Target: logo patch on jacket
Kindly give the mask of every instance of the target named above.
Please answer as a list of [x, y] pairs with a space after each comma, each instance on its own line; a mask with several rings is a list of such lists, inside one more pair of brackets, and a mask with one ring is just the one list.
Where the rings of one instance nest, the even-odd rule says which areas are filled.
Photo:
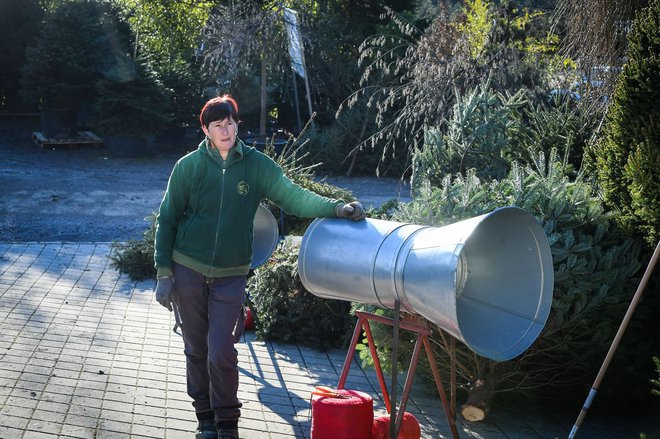
[[237, 184], [236, 189], [239, 195], [246, 195], [249, 191], [250, 189], [249, 184], [245, 181], [239, 181]]

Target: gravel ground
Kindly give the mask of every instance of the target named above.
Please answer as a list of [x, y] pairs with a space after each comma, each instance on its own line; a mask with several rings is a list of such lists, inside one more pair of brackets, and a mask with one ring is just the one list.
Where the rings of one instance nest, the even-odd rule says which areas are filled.
[[[141, 237], [148, 224], [145, 218], [158, 209], [172, 166], [185, 151], [156, 152], [149, 158], [117, 158], [106, 148], [73, 148], [44, 149], [32, 142], [31, 133], [39, 129], [37, 121], [12, 122], [2, 121], [0, 125], [0, 242], [56, 241], [93, 242], [121, 241]], [[409, 201], [409, 187], [395, 178], [355, 177], [327, 177], [327, 182], [349, 190], [367, 206], [377, 206], [393, 198]], [[190, 147], [196, 146], [193, 139]]]

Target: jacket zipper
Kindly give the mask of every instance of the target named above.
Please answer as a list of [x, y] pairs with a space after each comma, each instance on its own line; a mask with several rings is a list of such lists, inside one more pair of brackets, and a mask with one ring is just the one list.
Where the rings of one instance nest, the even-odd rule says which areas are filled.
[[225, 180], [226, 164], [226, 160], [223, 160], [222, 165], [222, 181], [220, 199], [220, 203], [216, 228], [216, 231], [214, 243], [214, 247], [211, 259], [209, 262], [208, 272], [210, 273], [212, 265], [214, 261], [217, 249], [220, 228], [220, 224], [222, 216], [223, 205], [224, 193]]

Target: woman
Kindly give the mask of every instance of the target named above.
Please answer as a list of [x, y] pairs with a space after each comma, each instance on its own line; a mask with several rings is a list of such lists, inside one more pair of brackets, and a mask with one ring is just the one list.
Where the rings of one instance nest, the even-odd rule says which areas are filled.
[[302, 217], [341, 217], [359, 221], [365, 218], [364, 210], [358, 202], [347, 203], [320, 196], [295, 184], [285, 176], [280, 166], [269, 157], [242, 142], [237, 136], [239, 118], [238, 107], [234, 99], [227, 95], [209, 100], [201, 110], [200, 122], [206, 137], [196, 150], [181, 158], [173, 168], [156, 222], [155, 249], [155, 264], [157, 272], [156, 300], [171, 311], [174, 301], [185, 326], [183, 336], [187, 366], [187, 392], [192, 399], [198, 421], [196, 438], [211, 439], [237, 439], [241, 404], [237, 398], [238, 380], [237, 352], [233, 344], [240, 339], [246, 280], [252, 259], [253, 220], [260, 201], [266, 197], [289, 213]]

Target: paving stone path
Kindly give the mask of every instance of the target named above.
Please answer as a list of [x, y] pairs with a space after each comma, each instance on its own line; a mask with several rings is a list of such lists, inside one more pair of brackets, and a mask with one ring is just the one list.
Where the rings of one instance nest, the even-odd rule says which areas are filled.
[[[0, 439], [37, 438], [191, 438], [195, 427], [193, 410], [185, 391], [183, 344], [180, 336], [172, 331], [174, 317], [153, 300], [154, 281], [134, 282], [109, 267], [109, 243], [27, 243], [0, 243]], [[320, 352], [300, 345], [260, 342], [248, 331], [238, 346], [240, 371], [240, 398], [244, 403], [240, 424], [241, 438], [309, 438], [311, 424], [310, 393], [316, 385], [336, 386], [346, 354], [344, 350]], [[514, 414], [498, 411], [491, 414], [486, 422], [471, 424], [457, 420], [461, 438], [566, 438], [574, 418], [552, 414]], [[423, 438], [450, 438], [451, 434], [437, 395], [414, 392], [407, 409], [420, 420]], [[652, 431], [653, 424], [640, 425], [588, 418], [578, 438], [636, 438], [639, 431]], [[359, 368], [358, 361], [353, 361], [345, 388], [364, 391], [373, 396], [376, 416], [386, 415], [375, 372]]]

